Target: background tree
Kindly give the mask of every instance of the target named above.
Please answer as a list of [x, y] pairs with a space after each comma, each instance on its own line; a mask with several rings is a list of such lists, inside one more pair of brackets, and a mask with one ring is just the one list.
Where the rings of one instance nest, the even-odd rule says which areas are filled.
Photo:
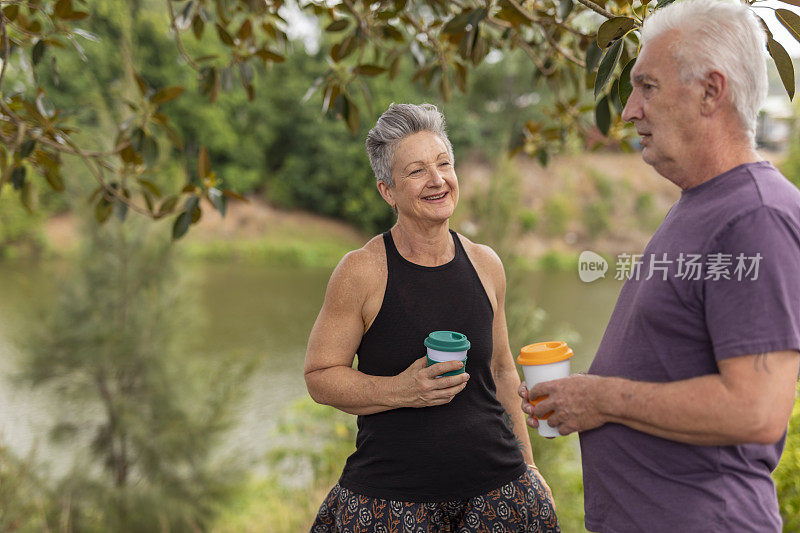
[[[102, 139], [84, 143], [71, 119], [77, 110], [57, 108], [55, 92], [41, 84], [46, 72], [58, 79], [55, 49], [64, 49], [91, 64], [83, 45], [100, 37], [84, 28], [100, 5], [123, 39], [156, 2], [162, 6], [184, 67], [210, 105], [238, 82], [249, 100], [254, 101], [256, 71], [286, 60], [288, 24], [282, 0], [136, 0], [110, 3], [82, 0], [2, 0], [0, 4], [0, 52], [4, 62], [0, 71], [0, 193], [8, 182], [32, 211], [37, 197], [31, 174], [40, 174], [54, 191], [63, 190], [62, 157], [76, 156], [99, 184], [90, 196], [97, 220], [106, 221], [113, 211], [123, 220], [129, 208], [157, 219], [176, 213], [172, 236], [181, 237], [202, 215], [201, 198], [224, 215], [228, 198], [242, 198], [231, 190], [222, 188], [207, 148], [181, 137], [165, 109], [186, 92], [185, 84], [166, 85], [161, 77], [142, 74], [143, 62], [159, 62], [159, 57], [140, 58], [130, 39], [120, 41], [119, 58], [106, 67], [121, 71], [126, 82], [119, 93], [103, 99], [110, 121]], [[322, 111], [342, 118], [352, 133], [360, 132], [362, 111], [371, 107], [371, 95], [364, 78], [381, 76], [393, 81], [407, 63], [412, 80], [437, 88], [445, 102], [451, 98], [454, 88], [466, 92], [470, 73], [490, 54], [521, 50], [530, 58], [532, 72], [546, 79], [556, 99], [540, 120], [527, 121], [515, 137], [512, 149], [535, 155], [544, 163], [573, 131], [584, 132], [595, 123], [602, 133], [624, 143], [630, 131], [619, 125], [619, 113], [630, 92], [628, 74], [638, 50], [638, 31], [648, 14], [673, 0], [567, 0], [470, 2], [386, 0], [375, 2], [344, 0], [337, 5], [313, 1], [302, 5], [335, 38], [322, 42], [331, 63], [310, 88], [322, 95]], [[197, 163], [186, 167], [179, 182], [166, 190], [148, 176], [157, 166], [161, 136]], [[770, 35], [768, 46], [790, 98], [794, 92], [794, 71], [786, 50]], [[800, 16], [786, 9], [775, 9], [778, 20], [800, 40]]]
[[242, 473], [236, 465], [214, 455], [221, 437], [232, 421], [231, 409], [251, 365], [227, 357], [205, 360], [185, 351], [181, 333], [193, 327], [191, 302], [186, 300], [185, 283], [180, 283], [169, 240], [155, 238], [139, 221], [123, 225], [117, 221], [103, 226], [87, 223], [87, 237], [60, 289], [59, 301], [49, 309], [40, 328], [30, 344], [22, 373], [32, 385], [56, 387], [65, 408], [62, 420], [51, 430], [51, 438], [64, 445], [89, 444], [90, 453], [58, 487], [53, 521], [67, 519], [75, 531], [195, 531], [205, 529], [218, 507], [234, 491]]

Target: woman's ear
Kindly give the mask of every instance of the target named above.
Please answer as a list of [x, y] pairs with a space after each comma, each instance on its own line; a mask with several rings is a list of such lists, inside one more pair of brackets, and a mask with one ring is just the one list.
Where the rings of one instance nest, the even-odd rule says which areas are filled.
[[378, 180], [377, 183], [377, 187], [379, 192], [386, 202], [394, 209], [396, 208], [396, 204], [393, 198], [393, 188], [388, 185], [382, 181]]

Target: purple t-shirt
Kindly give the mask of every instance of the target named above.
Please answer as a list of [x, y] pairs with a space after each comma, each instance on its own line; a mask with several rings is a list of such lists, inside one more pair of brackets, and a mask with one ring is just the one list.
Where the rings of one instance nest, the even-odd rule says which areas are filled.
[[[647, 245], [637, 269], [630, 269], [625, 283], [589, 373], [652, 382], [670, 382], [718, 372], [717, 362], [730, 357], [780, 350], [800, 350], [800, 192], [768, 162], [741, 165], [684, 192]], [[785, 437], [774, 445], [694, 446], [652, 436], [618, 424], [608, 424], [580, 435], [585, 492], [586, 528], [592, 531], [611, 532], [780, 532], [781, 524], [775, 489], [770, 475], [779, 462]], [[624, 258], [618, 258], [616, 271], [620, 273]]]

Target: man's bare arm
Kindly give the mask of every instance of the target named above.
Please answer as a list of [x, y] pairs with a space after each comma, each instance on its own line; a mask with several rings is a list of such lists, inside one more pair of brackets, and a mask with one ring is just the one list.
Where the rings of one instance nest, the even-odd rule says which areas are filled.
[[[616, 422], [653, 435], [685, 443], [700, 445], [725, 445], [745, 443], [773, 443], [784, 434], [795, 398], [800, 354], [794, 351], [780, 351], [729, 358], [718, 363], [720, 373], [667, 383], [639, 382], [625, 379], [580, 375], [538, 385], [531, 390], [530, 397], [549, 394], [550, 398], [540, 402], [535, 411], [539, 415], [554, 411], [548, 421], [557, 426], [562, 433], [591, 429], [608, 422]], [[523, 402], [523, 410], [530, 412]]]

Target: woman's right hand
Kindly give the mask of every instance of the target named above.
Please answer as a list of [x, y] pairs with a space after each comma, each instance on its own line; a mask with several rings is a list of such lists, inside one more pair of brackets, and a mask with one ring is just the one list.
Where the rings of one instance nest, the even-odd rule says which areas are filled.
[[424, 407], [442, 405], [450, 402], [456, 394], [462, 391], [465, 387], [470, 375], [466, 373], [438, 378], [436, 376], [459, 369], [464, 365], [461, 361], [453, 361], [437, 363], [427, 367], [427, 357], [423, 356], [400, 374], [395, 377], [396, 391], [403, 407]]

